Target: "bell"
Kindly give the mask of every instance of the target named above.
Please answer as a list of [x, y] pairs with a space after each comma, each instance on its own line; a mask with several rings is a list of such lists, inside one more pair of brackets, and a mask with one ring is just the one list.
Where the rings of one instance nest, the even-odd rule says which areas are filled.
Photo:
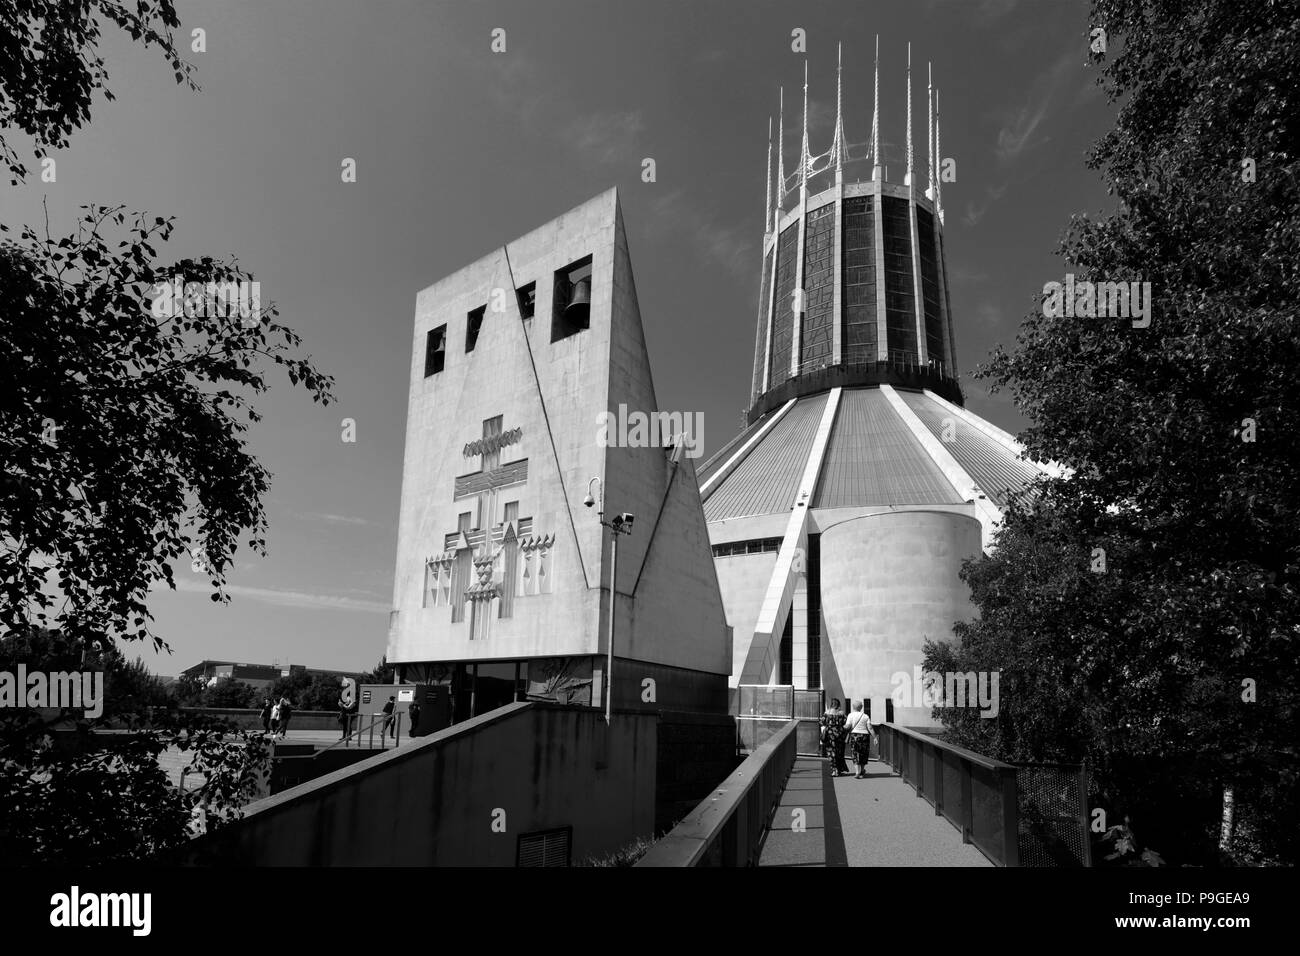
[[564, 310], [564, 317], [567, 323], [586, 328], [588, 321], [590, 302], [590, 277], [577, 280], [572, 287], [570, 299]]

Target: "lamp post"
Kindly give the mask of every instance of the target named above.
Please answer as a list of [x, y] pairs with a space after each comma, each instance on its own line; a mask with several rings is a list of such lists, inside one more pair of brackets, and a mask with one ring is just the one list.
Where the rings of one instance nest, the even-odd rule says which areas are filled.
[[[613, 676], [616, 597], [617, 543], [619, 535], [632, 533], [634, 517], [631, 513], [621, 513], [608, 520], [604, 519], [603, 500], [603, 483], [599, 477], [594, 477], [589, 481], [588, 492], [583, 502], [588, 508], [599, 503], [597, 512], [599, 523], [611, 531], [611, 563], [608, 640], [608, 652], [605, 682], [607, 686], [606, 697], [606, 715], [607, 725], [612, 719]], [[592, 485], [598, 486], [598, 498], [592, 496]]]

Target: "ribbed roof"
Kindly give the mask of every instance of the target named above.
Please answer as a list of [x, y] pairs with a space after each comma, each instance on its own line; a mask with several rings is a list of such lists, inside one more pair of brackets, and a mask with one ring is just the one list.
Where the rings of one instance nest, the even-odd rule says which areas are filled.
[[706, 519], [712, 521], [745, 516], [785, 513], [792, 507], [827, 397], [823, 394], [801, 400], [751, 449], [742, 462], [709, 493], [704, 503]]
[[[863, 506], [960, 504], [964, 501], [879, 387], [843, 389], [811, 506], [816, 509]], [[728, 474], [720, 479], [705, 495], [704, 509], [707, 521], [790, 512], [827, 398], [827, 393], [801, 397]], [[1022, 487], [1041, 473], [1033, 463], [1018, 458], [1011, 447], [960, 419], [951, 440], [943, 445], [988, 497], [999, 506], [1005, 503], [1008, 489]], [[925, 393], [895, 388], [895, 392], [934, 436], [943, 442], [943, 422], [954, 413]], [[778, 412], [774, 410], [734, 438], [700, 470], [701, 485]]]
[[[951, 432], [951, 441], [945, 442], [946, 448], [986, 495], [1000, 507], [1006, 504], [1008, 490], [1020, 488], [1030, 483], [1042, 473], [1033, 463], [1020, 458], [1004, 444], [958, 418]], [[923, 393], [898, 390], [898, 394], [936, 438], [943, 440], [943, 423], [952, 413]]]
[[729, 461], [735, 450], [742, 446], [749, 437], [762, 428], [767, 418], [755, 421], [729, 441], [717, 452], [704, 462], [696, 471], [698, 483], [702, 488], [715, 472]]
[[835, 424], [823, 463], [821, 476], [811, 507], [825, 508], [899, 504], [959, 504], [962, 500], [878, 388], [845, 390], [842, 394]]

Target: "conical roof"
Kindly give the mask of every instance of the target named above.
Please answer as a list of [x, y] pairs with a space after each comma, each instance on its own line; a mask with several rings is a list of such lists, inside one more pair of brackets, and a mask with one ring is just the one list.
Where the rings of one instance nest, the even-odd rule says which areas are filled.
[[[813, 509], [960, 504], [980, 495], [1001, 508], [1010, 492], [1025, 486], [1046, 469], [1022, 457], [1022, 448], [1009, 434], [928, 390], [912, 390], [887, 386], [842, 389], [809, 505]], [[796, 398], [757, 420], [707, 461], [698, 473], [707, 521], [787, 513], [796, 505], [797, 490], [810, 464], [809, 458], [830, 392]]]

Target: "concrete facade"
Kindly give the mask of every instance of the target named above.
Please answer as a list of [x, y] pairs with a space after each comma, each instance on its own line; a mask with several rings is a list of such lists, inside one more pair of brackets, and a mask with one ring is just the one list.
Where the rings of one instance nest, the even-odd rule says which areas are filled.
[[[884, 720], [884, 703], [901, 684], [895, 675], [904, 674], [909, 688], [926, 640], [951, 640], [953, 622], [971, 619], [975, 613], [966, 584], [958, 578], [962, 562], [980, 554], [980, 524], [971, 516], [939, 511], [896, 511], [840, 521], [823, 530], [821, 540], [821, 583], [822, 607], [828, 633], [834, 636], [835, 676], [823, 682], [829, 697], [871, 698], [875, 722]], [[921, 726], [930, 723], [930, 709], [918, 706], [894, 706], [894, 722], [907, 726]]]
[[[387, 659], [400, 665], [582, 660], [591, 671], [593, 694], [602, 687], [611, 585], [616, 593], [615, 657], [708, 674], [723, 684], [732, 666], [731, 637], [720, 597], [692, 460], [659, 442], [619, 448], [617, 427], [601, 434], [602, 412], [617, 422], [621, 408], [653, 416], [658, 410], [617, 191], [610, 190], [419, 292], [416, 305], [398, 546]], [[586, 327], [556, 336], [558, 274], [590, 256], [590, 306]], [[609, 536], [583, 501], [592, 478], [600, 478], [606, 517], [626, 511], [635, 515], [633, 534], [620, 536], [616, 582], [611, 582]], [[426, 375], [429, 334], [446, 329], [441, 369]], [[526, 316], [523, 289], [535, 289], [533, 315]], [[467, 349], [475, 313], [481, 322], [472, 351]]]

